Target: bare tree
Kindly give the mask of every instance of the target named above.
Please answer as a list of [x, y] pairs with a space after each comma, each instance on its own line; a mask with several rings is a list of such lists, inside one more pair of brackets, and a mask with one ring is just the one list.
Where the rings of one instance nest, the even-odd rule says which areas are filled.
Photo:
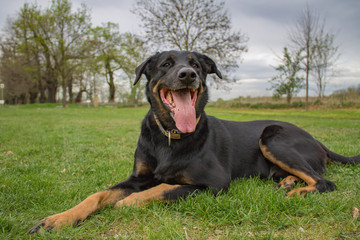
[[303, 49], [305, 52], [304, 64], [305, 68], [305, 81], [306, 87], [305, 85], [306, 91], [306, 109], [308, 109], [309, 85], [309, 76], [311, 67], [312, 51], [314, 48], [314, 43], [313, 39], [315, 38], [319, 28], [319, 17], [312, 12], [308, 5], [306, 5], [306, 9], [299, 15], [296, 21], [295, 29], [290, 33], [290, 39], [296, 49]]
[[247, 51], [247, 44], [248, 38], [239, 32], [231, 32], [231, 19], [224, 7], [225, 1], [205, 0], [138, 0], [132, 12], [140, 16], [142, 21], [142, 26], [150, 45], [156, 49], [173, 48], [180, 50], [197, 51], [208, 55], [215, 59], [220, 64], [224, 71], [229, 70], [235, 67], [238, 67], [237, 63], [241, 58], [241, 54]]
[[329, 80], [330, 75], [334, 69], [335, 63], [339, 56], [338, 51], [338, 47], [334, 45], [334, 39], [335, 35], [330, 33], [325, 33], [321, 30], [318, 37], [315, 40], [314, 49], [312, 50], [313, 54], [311, 69], [311, 73], [316, 83], [317, 87], [318, 98], [320, 99], [324, 96], [325, 92], [326, 85]]
[[[302, 49], [304, 53], [304, 60], [303, 62], [305, 74], [306, 94], [306, 110], [308, 110], [309, 84], [309, 77], [313, 70], [316, 65], [313, 61], [321, 61], [323, 64], [316, 64], [323, 69], [327, 69], [329, 65], [324, 63], [324, 61], [330, 61], [324, 57], [323, 51], [327, 49], [331, 49], [331, 52], [338, 48], [333, 47], [333, 41], [334, 35], [330, 33], [326, 33], [325, 28], [325, 18], [321, 20], [318, 14], [310, 9], [309, 5], [306, 5], [306, 8], [300, 14], [296, 20], [296, 24], [294, 30], [290, 32], [289, 37], [292, 44], [292, 47], [298, 51], [298, 50]], [[327, 45], [327, 47], [322, 47], [323, 43]], [[327, 72], [326, 71], [322, 71], [322, 74]]]

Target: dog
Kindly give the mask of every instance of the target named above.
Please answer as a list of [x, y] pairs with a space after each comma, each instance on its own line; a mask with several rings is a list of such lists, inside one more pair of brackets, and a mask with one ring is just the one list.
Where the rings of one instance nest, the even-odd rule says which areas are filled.
[[[225, 121], [205, 114], [204, 108], [208, 100], [208, 90], [206, 79], [208, 74], [215, 74], [222, 79], [222, 75], [214, 61], [205, 55], [196, 52], [180, 51], [167, 51], [153, 55], [135, 69], [136, 75], [134, 85], [138, 83], [142, 75], [147, 77], [146, 95], [151, 107], [142, 123], [140, 137], [137, 144], [133, 170], [129, 178], [106, 190], [95, 193], [74, 207], [64, 212], [44, 218], [28, 232], [34, 233], [41, 229], [58, 229], [67, 225], [77, 225], [89, 216], [105, 206], [110, 205], [117, 207], [126, 206], [138, 206], [153, 200], [170, 202], [207, 189], [211, 190], [214, 195], [227, 189], [233, 179], [256, 176], [281, 180], [278, 187], [289, 190], [287, 196], [302, 195], [308, 192], [323, 192], [335, 190], [336, 184], [322, 177], [329, 160], [346, 164], [360, 164], [360, 156], [345, 157], [331, 151], [305, 131], [290, 123], [278, 121], [266, 120], [243, 122]], [[308, 186], [292, 189], [297, 181], [304, 181]]]

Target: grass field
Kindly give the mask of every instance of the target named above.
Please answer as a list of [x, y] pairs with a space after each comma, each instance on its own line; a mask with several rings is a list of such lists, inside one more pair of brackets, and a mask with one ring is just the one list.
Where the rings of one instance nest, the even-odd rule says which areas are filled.
[[[46, 232], [36, 235], [27, 235], [27, 231], [39, 220], [46, 216], [65, 210], [75, 205], [91, 194], [104, 189], [127, 178], [132, 170], [133, 155], [140, 130], [141, 121], [147, 110], [146, 108], [130, 108], [126, 109], [108, 108], [92, 109], [76, 107], [65, 109], [51, 106], [43, 107], [37, 105], [9, 108], [0, 108], [0, 239], [177, 239], [360, 239], [360, 219], [353, 218], [352, 207], [360, 208], [360, 166], [329, 165], [325, 177], [335, 182], [338, 187], [334, 192], [319, 194], [309, 194], [304, 198], [295, 197], [287, 199], [283, 190], [275, 190], [276, 183], [270, 180], [263, 180], [258, 178], [238, 180], [232, 183], [228, 192], [214, 197], [208, 192], [170, 204], [155, 202], [143, 207], [137, 208], [106, 209], [91, 217], [76, 228], [68, 227], [60, 231]], [[208, 108], [207, 113], [223, 119], [243, 121], [259, 119], [276, 119], [292, 122], [305, 129], [332, 150], [347, 156], [360, 154], [360, 109], [316, 110], [306, 112], [299, 110], [241, 110]]]

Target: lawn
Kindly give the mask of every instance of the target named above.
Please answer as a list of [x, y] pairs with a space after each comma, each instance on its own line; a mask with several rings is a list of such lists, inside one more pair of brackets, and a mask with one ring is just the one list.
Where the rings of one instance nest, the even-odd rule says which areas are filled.
[[[271, 180], [264, 180], [257, 177], [250, 179], [243, 179], [233, 182], [228, 192], [215, 197], [208, 192], [181, 200], [173, 204], [154, 202], [144, 207], [113, 209], [109, 207], [92, 216], [75, 228], [69, 226], [61, 231], [44, 232], [36, 235], [27, 235], [27, 231], [39, 220], [45, 217], [65, 210], [75, 205], [92, 193], [105, 189], [114, 184], [127, 178], [132, 170], [133, 155], [140, 130], [141, 120], [147, 112], [147, 108], [101, 108], [97, 109], [73, 106], [67, 109], [52, 106], [42, 107], [37, 105], [0, 108], [0, 239], [56, 239], [60, 238], [81, 239], [360, 239], [360, 218], [353, 218], [352, 211], [353, 207], [360, 208], [360, 166], [329, 165], [325, 177], [335, 182], [338, 187], [334, 192], [319, 194], [309, 194], [304, 198], [295, 197], [287, 199], [284, 191], [275, 189], [276, 183]], [[208, 108], [207, 113], [223, 119], [243, 121], [262, 119], [277, 119], [291, 122], [305, 129], [333, 151], [347, 156], [360, 154], [360, 109], [314, 110], [307, 112], [299, 110], [241, 110]]]

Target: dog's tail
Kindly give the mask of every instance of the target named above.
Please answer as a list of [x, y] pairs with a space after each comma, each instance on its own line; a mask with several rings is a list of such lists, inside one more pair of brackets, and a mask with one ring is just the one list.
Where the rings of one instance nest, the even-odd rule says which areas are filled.
[[350, 157], [343, 156], [334, 152], [333, 152], [327, 148], [320, 142], [319, 143], [324, 150], [326, 151], [327, 155], [330, 160], [330, 161], [337, 162], [344, 164], [352, 164], [352, 165], [356, 164], [360, 164], [360, 154], [356, 156]]

